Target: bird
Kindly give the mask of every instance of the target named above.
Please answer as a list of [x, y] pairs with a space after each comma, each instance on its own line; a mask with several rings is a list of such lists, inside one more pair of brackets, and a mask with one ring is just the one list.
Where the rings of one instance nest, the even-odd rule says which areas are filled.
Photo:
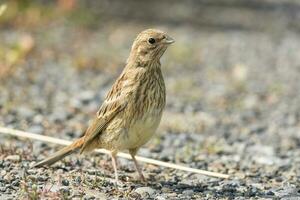
[[166, 50], [175, 40], [163, 31], [155, 29], [146, 29], [138, 34], [132, 45], [130, 53], [125, 66], [122, 72], [112, 86], [99, 109], [82, 137], [75, 140], [74, 142], [58, 151], [51, 156], [35, 164], [33, 167], [40, 167], [46, 165], [50, 165], [62, 159], [66, 156], [79, 150], [82, 153], [89, 152], [97, 148], [107, 149], [110, 153], [115, 177], [115, 182], [119, 183], [117, 167], [117, 160], [116, 156], [119, 151], [129, 151], [137, 171], [142, 182], [146, 182], [141, 169], [135, 157], [140, 147], [149, 141], [151, 137], [155, 134], [156, 130], [159, 125], [166, 102], [166, 89], [162, 73], [160, 59]]

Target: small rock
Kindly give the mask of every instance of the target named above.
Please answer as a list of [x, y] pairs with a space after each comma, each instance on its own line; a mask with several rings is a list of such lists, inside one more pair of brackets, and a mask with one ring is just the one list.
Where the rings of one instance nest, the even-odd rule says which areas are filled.
[[50, 189], [50, 192], [56, 193], [57, 192], [60, 190], [60, 186], [56, 184], [54, 185], [52, 185]]
[[234, 81], [238, 82], [242, 82], [246, 80], [248, 75], [248, 67], [242, 64], [239, 64], [235, 65], [232, 71], [232, 77], [234, 80]]
[[151, 196], [155, 194], [155, 190], [149, 187], [142, 187], [138, 188], [134, 191], [137, 193], [141, 195], [142, 197], [147, 196], [147, 194]]
[[[35, 169], [28, 169], [27, 172], [29, 174], [36, 174], [37, 172], [37, 170]], [[35, 163], [34, 162], [34, 164], [35, 164]]]
[[33, 180], [31, 181], [36, 181], [37, 177], [34, 175], [29, 175], [28, 174], [27, 179]]
[[194, 193], [194, 191], [190, 189], [189, 190], [185, 190], [184, 189], [183, 194], [187, 196], [192, 196]]
[[6, 187], [0, 187], [0, 192], [5, 192], [6, 191]]
[[81, 180], [82, 181], [80, 176], [78, 176], [75, 178], [75, 182], [79, 184], [80, 182], [81, 184]]
[[79, 100], [85, 104], [92, 100], [93, 99], [95, 95], [93, 91], [84, 91], [80, 93], [79, 96]]
[[18, 110], [18, 114], [23, 118], [31, 118], [35, 115], [34, 114], [33, 110], [30, 109], [26, 107], [19, 107]]
[[19, 155], [10, 155], [6, 157], [5, 160], [15, 162], [19, 162], [21, 159]]
[[45, 176], [38, 176], [37, 179], [39, 182], [43, 182], [47, 180], [47, 177]]
[[84, 198], [84, 200], [92, 200], [96, 199], [94, 196], [90, 195], [85, 195]]
[[67, 195], [69, 196], [70, 194], [70, 189], [67, 187], [64, 186], [59, 189], [59, 190], [62, 194]]
[[17, 187], [21, 184], [20, 183], [19, 180], [16, 180], [12, 182], [11, 185]]
[[282, 198], [288, 196], [292, 196], [298, 193], [298, 189], [296, 185], [288, 184], [289, 185], [284, 185], [282, 189], [281, 189], [275, 193], [277, 197], [278, 196]]
[[177, 197], [177, 194], [174, 192], [170, 193], [169, 192], [168, 197]]
[[276, 179], [276, 182], [282, 182], [283, 180], [283, 178], [281, 177], [276, 177], [275, 181]]
[[158, 196], [157, 195], [156, 200], [166, 200], [166, 198], [162, 196]]
[[62, 180], [62, 185], [67, 186], [69, 186], [69, 181], [65, 179]]
[[81, 102], [79, 100], [75, 99], [71, 99], [69, 103], [71, 107], [78, 109], [80, 109], [82, 106]]
[[34, 125], [28, 129], [28, 131], [34, 133], [38, 134], [42, 134], [44, 130], [42, 126], [38, 125]]
[[33, 122], [36, 124], [41, 124], [43, 121], [43, 116], [38, 114], [39, 115], [35, 115], [33, 119]]
[[61, 108], [59, 112], [58, 111], [54, 113], [51, 115], [51, 119], [55, 122], [61, 122], [67, 119], [67, 114], [68, 113], [64, 112]]
[[0, 174], [2, 178], [4, 176], [5, 176], [7, 172], [5, 171], [7, 170], [1, 170]]
[[168, 193], [172, 191], [170, 188], [164, 187], [161, 189], [162, 193]]
[[13, 164], [9, 161], [7, 160], [2, 164], [3, 168], [8, 168]]

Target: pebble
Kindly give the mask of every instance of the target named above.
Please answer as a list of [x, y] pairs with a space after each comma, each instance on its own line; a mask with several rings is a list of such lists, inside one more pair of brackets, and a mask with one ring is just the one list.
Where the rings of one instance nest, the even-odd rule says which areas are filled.
[[81, 101], [80, 101], [76, 99], [70, 99], [70, 106], [77, 109], [81, 109], [82, 107], [82, 105]]
[[0, 191], [3, 192], [5, 192], [6, 191], [6, 187], [0, 187]]
[[168, 197], [176, 197], [178, 195], [174, 192], [170, 193], [169, 192]]
[[67, 114], [66, 112], [62, 112], [60, 111], [62, 110], [58, 111], [51, 115], [50, 119], [51, 117], [51, 121], [52, 120], [55, 122], [62, 122], [67, 119]]
[[17, 110], [19, 115], [23, 118], [31, 118], [35, 115], [34, 114], [33, 110], [30, 109], [26, 107], [18, 107], [18, 108]]
[[63, 179], [62, 181], [62, 185], [67, 186], [69, 186], [69, 181], [67, 179]]
[[28, 169], [27, 172], [29, 174], [36, 174], [37, 172], [37, 170], [35, 169]]
[[85, 104], [92, 100], [94, 98], [95, 94], [93, 91], [87, 90], [88, 91], [83, 91], [79, 93], [79, 97], [78, 97], [80, 101], [82, 101], [83, 104]]
[[29, 132], [37, 134], [42, 134], [44, 130], [44, 128], [42, 126], [38, 125], [34, 125], [32, 126], [28, 129], [28, 133]]
[[19, 162], [21, 159], [19, 155], [10, 155], [5, 158], [6, 161]]
[[15, 180], [12, 182], [12, 186], [18, 187], [20, 184], [19, 180]]
[[5, 176], [7, 172], [5, 171], [7, 170], [1, 170], [0, 175], [1, 177]]
[[36, 124], [41, 124], [43, 121], [43, 116], [39, 114], [37, 115], [35, 115], [33, 119], [33, 122]]
[[37, 180], [37, 179], [36, 175], [28, 175], [27, 178], [28, 179], [32, 180], [33, 182]]
[[49, 178], [47, 176], [43, 176], [41, 175], [37, 177], [37, 179], [38, 181], [43, 182], [47, 180]]
[[166, 198], [162, 196], [158, 196], [157, 195], [156, 200], [166, 200]]
[[78, 184], [82, 182], [80, 181], [82, 181], [80, 176], [78, 176], [75, 178], [75, 182]]
[[195, 193], [194, 192], [193, 190], [185, 190], [182, 192], [184, 195], [191, 196]]
[[64, 186], [60, 188], [59, 191], [64, 195], [65, 195], [69, 196], [70, 194], [70, 189], [68, 187]]
[[53, 184], [50, 188], [50, 192], [54, 192], [55, 193], [59, 191], [60, 190], [60, 186], [56, 184], [54, 186]]
[[97, 198], [92, 195], [85, 195], [84, 198], [84, 200], [93, 200]]
[[151, 198], [155, 193], [156, 191], [152, 188], [148, 187], [142, 187], [135, 189], [135, 192], [139, 194], [143, 197], [144, 197], [148, 194]]

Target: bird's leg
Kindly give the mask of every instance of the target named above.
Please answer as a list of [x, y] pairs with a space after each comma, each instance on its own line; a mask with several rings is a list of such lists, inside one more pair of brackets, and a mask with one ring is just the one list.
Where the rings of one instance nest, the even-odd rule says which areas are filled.
[[140, 178], [142, 182], [145, 182], [145, 179], [143, 175], [142, 171], [135, 157], [137, 150], [129, 150], [131, 156], [133, 160], [137, 171], [138, 171]]
[[112, 163], [115, 175], [115, 184], [117, 185], [119, 181], [118, 178], [117, 163], [116, 153], [111, 153]]

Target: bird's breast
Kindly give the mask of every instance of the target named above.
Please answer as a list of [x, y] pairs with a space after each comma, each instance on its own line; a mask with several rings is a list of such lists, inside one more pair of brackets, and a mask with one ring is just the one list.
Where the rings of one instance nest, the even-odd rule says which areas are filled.
[[159, 85], [162, 83], [154, 82], [158, 80], [155, 80], [151, 83], [155, 85], [145, 83], [140, 90], [140, 94], [137, 94], [133, 100], [131, 105], [129, 105], [129, 111], [132, 115], [129, 118], [131, 119], [126, 131], [122, 136], [122, 141], [123, 145], [122, 149], [129, 149], [138, 148], [143, 145], [150, 140], [150, 138], [154, 135], [159, 124], [161, 119], [162, 114], [165, 104], [165, 94], [164, 85]]
[[157, 128], [160, 122], [161, 118], [161, 110], [152, 110], [152, 112], [146, 113], [145, 112], [144, 116], [132, 123], [127, 132], [123, 137], [123, 141], [126, 149], [138, 148], [146, 143], [154, 135]]
[[126, 82], [124, 90], [129, 91], [128, 94], [127, 105], [123, 113], [118, 117], [114, 119], [112, 123], [108, 126], [106, 132], [112, 132], [115, 134], [109, 134], [102, 138], [107, 139], [108, 143], [116, 149], [121, 150], [138, 148], [147, 142], [154, 134], [160, 122], [162, 114], [165, 104], [165, 98], [166, 98], [164, 81], [161, 72], [159, 68], [157, 71], [138, 77], [134, 83], [130, 82]]

